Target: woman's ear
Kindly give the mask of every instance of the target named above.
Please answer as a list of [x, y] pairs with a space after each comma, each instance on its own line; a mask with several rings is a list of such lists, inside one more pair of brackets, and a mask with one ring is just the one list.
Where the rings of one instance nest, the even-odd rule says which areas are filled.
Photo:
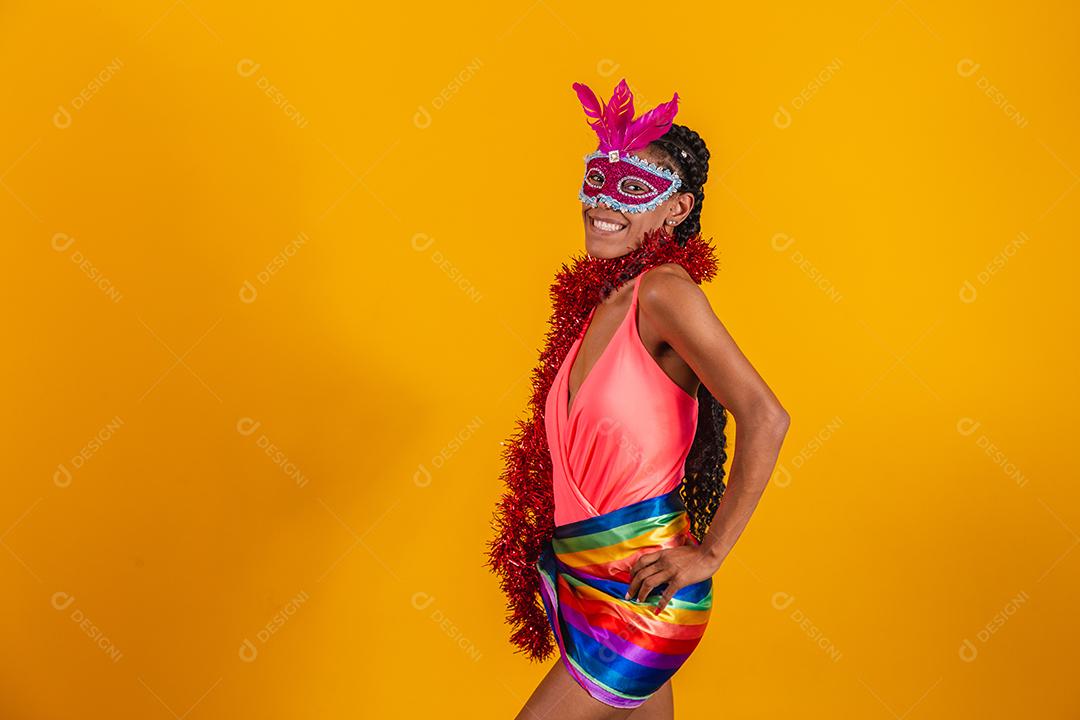
[[695, 204], [695, 196], [691, 193], [680, 193], [676, 196], [676, 200], [673, 205], [671, 213], [665, 219], [670, 220], [675, 224], [681, 223], [691, 212]]

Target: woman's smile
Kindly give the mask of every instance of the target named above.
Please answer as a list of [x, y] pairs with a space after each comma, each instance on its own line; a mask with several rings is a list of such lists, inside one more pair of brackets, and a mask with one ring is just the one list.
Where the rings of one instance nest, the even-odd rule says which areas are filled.
[[628, 227], [628, 223], [616, 218], [606, 217], [600, 217], [589, 215], [588, 220], [592, 229], [599, 234], [604, 235], [612, 235], [622, 231]]

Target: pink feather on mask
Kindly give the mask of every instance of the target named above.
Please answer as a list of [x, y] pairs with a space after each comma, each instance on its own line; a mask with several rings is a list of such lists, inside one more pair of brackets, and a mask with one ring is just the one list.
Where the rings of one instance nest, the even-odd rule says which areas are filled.
[[661, 137], [668, 131], [677, 112], [678, 96], [676, 91], [671, 101], [659, 105], [632, 122], [621, 137], [622, 149], [628, 151], [644, 148], [652, 141]]
[[607, 129], [604, 108], [597, 99], [595, 93], [585, 84], [575, 82], [572, 87], [576, 92], [586, 114], [592, 121], [590, 125], [599, 137], [601, 144], [605, 144], [610, 138]]
[[636, 119], [632, 119], [634, 111], [633, 96], [624, 78], [616, 87], [606, 107], [600, 103], [593, 91], [584, 83], [572, 83], [574, 88], [593, 129], [600, 140], [598, 150], [604, 152], [616, 150], [626, 153], [643, 148], [667, 132], [677, 112], [678, 94], [674, 94], [672, 100], [661, 104]]
[[625, 80], [622, 79], [615, 88], [606, 108], [604, 120], [608, 128], [609, 141], [613, 149], [622, 149], [626, 131], [630, 125], [634, 114], [634, 108], [633, 97]]

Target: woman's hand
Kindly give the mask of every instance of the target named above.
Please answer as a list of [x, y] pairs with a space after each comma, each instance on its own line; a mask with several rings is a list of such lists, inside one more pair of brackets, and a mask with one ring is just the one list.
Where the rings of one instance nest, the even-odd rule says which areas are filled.
[[687, 544], [680, 546], [641, 554], [630, 569], [631, 581], [625, 599], [636, 598], [637, 602], [642, 602], [659, 585], [668, 583], [654, 612], [658, 614], [664, 609], [677, 591], [682, 588], [712, 577], [719, 567], [700, 546]]

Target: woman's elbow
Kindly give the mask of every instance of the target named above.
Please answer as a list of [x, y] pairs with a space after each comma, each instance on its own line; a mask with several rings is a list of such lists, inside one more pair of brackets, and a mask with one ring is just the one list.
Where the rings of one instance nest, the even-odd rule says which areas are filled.
[[784, 407], [777, 402], [773, 401], [759, 405], [753, 424], [774, 435], [781, 437], [785, 436], [790, 425], [790, 416]]
[[771, 415], [770, 423], [775, 429], [778, 435], [785, 436], [790, 426], [790, 415], [781, 405], [777, 404]]
[[790, 425], [790, 415], [782, 405], [773, 398], [767, 398], [750, 404], [746, 407], [731, 411], [737, 424], [741, 422], [747, 427], [752, 426], [781, 436], [785, 435]]

